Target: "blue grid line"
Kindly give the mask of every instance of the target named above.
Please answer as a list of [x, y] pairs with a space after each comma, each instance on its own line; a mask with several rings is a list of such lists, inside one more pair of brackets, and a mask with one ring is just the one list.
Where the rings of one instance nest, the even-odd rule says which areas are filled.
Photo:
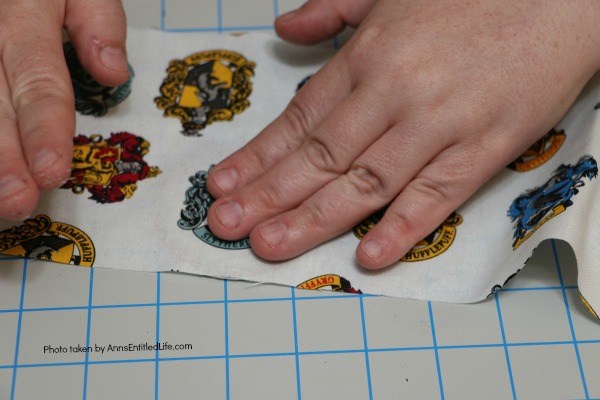
[[223, 286], [224, 324], [225, 324], [224, 328], [225, 362], [225, 373], [226, 395], [226, 399], [229, 400], [230, 398], [230, 372], [229, 357], [230, 359], [229, 350], [229, 323], [228, 300], [228, 281], [224, 279]]
[[296, 288], [291, 286], [291, 294], [292, 316], [293, 324], [294, 346], [294, 351], [296, 374], [297, 399], [301, 400], [302, 396], [301, 386], [300, 371], [299, 355], [298, 334], [297, 317], [296, 302], [296, 298], [295, 294]]
[[340, 45], [339, 40], [337, 34], [335, 37], [334, 35], [333, 41], [332, 41], [334, 49], [338, 50], [340, 49]]
[[[12, 309], [0, 310], [1, 313], [35, 312], [59, 311], [87, 310], [88, 306], [83, 305], [79, 306], [47, 307], [25, 308], [23, 310], [17, 309]], [[160, 307], [191, 305], [224, 304], [224, 300], [200, 300], [198, 301], [164, 302], [159, 303]], [[130, 304], [119, 304], [97, 305], [92, 305], [91, 309], [129, 308], [144, 307], [156, 307], [156, 303], [132, 303]], [[292, 297], [280, 297], [276, 298], [237, 299], [229, 299], [227, 303], [258, 303], [262, 302], [291, 301]], [[316, 296], [296, 297], [296, 301], [330, 299], [336, 300], [338, 299], [353, 298], [357, 296], [356, 294], [341, 294], [333, 296]], [[373, 295], [363, 295], [366, 297], [378, 297]]]
[[217, 0], [217, 24], [218, 24], [217, 28], [219, 33], [223, 32], [223, 17], [222, 4], [222, 0]]
[[[88, 295], [88, 300], [86, 330], [86, 348], [90, 346], [91, 324], [92, 312], [93, 294], [94, 272], [94, 268], [90, 268], [89, 274], [90, 272]], [[83, 391], [82, 399], [86, 400], [87, 396], [88, 373], [89, 365], [89, 354], [87, 351], [85, 354], [84, 364]]]
[[557, 290], [568, 289], [566, 290], [578, 289], [578, 285], [571, 285], [567, 286], [553, 286], [543, 287], [521, 288], [504, 288], [497, 291], [500, 292], [505, 292], [526, 291], [536, 291], [553, 290]]
[[[10, 309], [0, 310], [0, 313], [35, 312], [54, 311], [87, 310], [88, 305], [83, 305], [79, 306], [43, 307], [16, 309]], [[296, 296], [296, 301], [329, 299], [340, 299], [356, 297], [356, 294], [346, 294], [336, 293], [335, 295], [307, 296]], [[157, 303], [133, 303], [129, 304], [118, 304], [92, 305], [92, 309], [120, 308], [141, 307], [155, 307]], [[200, 305], [205, 304], [222, 304], [224, 300], [200, 300], [198, 301], [161, 302], [160, 306]], [[239, 299], [231, 299], [227, 301], [230, 303], [264, 302], [281, 301], [292, 301], [291, 297], [275, 297], [273, 298]], [[497, 292], [514, 291], [532, 291], [555, 290], [562, 290], [563, 287], [557, 286], [552, 286], [548, 287], [510, 288], [502, 288]], [[563, 286], [567, 290], [574, 290], [579, 288], [575, 284], [568, 286]], [[376, 295], [361, 295], [365, 297], [380, 297]], [[21, 257], [17, 259], [23, 260]]]
[[[278, 353], [259, 353], [216, 355], [181, 357], [163, 357], [159, 358], [159, 362], [172, 361], [189, 361], [198, 360], [221, 359], [265, 358], [270, 357], [284, 357], [295, 356], [296, 352], [282, 352]], [[452, 345], [387, 348], [372, 348], [368, 349], [368, 353], [400, 351], [426, 351], [483, 348], [504, 347], [504, 344], [498, 344], [460, 345]], [[342, 349], [338, 350], [299, 351], [297, 356], [333, 355], [336, 354], [355, 354], [364, 353], [365, 349]], [[17, 365], [16, 369], [23, 368], [55, 367], [70, 366], [81, 366], [85, 365], [85, 361], [76, 361], [74, 362], [39, 363], [23, 364]], [[156, 363], [156, 357], [151, 358], [106, 360], [88, 361], [88, 365], [133, 363], [149, 362]], [[514, 346], [567, 345], [572, 344], [571, 340], [564, 342], [545, 342], [521, 343], [507, 344], [508, 347]], [[0, 365], [0, 369], [12, 369], [16, 366], [10, 365]], [[581, 341], [578, 343], [600, 343], [600, 339], [593, 341]]]
[[[572, 341], [548, 341], [546, 342], [528, 342], [512, 343], [508, 343], [507, 346], [512, 347], [516, 347], [537, 346], [546, 346], [565, 345], [569, 345], [575, 343]], [[591, 341], [596, 343], [600, 343], [600, 340], [594, 340], [596, 341]], [[587, 341], [581, 341], [578, 343], [584, 343]]]
[[427, 301], [428, 307], [432, 337], [434, 354], [435, 356], [436, 366], [438, 378], [438, 382], [440, 393], [440, 398], [443, 400], [445, 398], [440, 364], [438, 348], [436, 334], [434, 319], [432, 307], [432, 303], [429, 301]]
[[359, 295], [359, 301], [361, 320], [362, 331], [365, 362], [367, 382], [368, 386], [369, 399], [372, 400], [373, 396], [371, 376], [370, 363], [369, 351], [367, 335], [366, 323], [363, 297]]
[[[6, 313], [58, 311], [87, 310], [87, 305], [79, 306], [43, 307], [26, 308], [20, 309], [0, 309], [0, 314]], [[577, 285], [559, 287], [561, 286], [542, 287], [518, 288], [505, 288], [498, 290], [498, 292], [525, 291], [562, 290], [579, 290]], [[329, 299], [335, 300], [356, 297], [356, 294], [341, 294], [336, 293], [335, 295], [307, 296], [296, 296], [294, 301], [300, 301]], [[215, 304], [222, 304], [225, 300], [201, 300], [197, 301], [163, 302], [159, 304], [162, 307], [192, 305]], [[127, 308], [138, 307], [156, 307], [156, 303], [133, 303], [129, 304], [118, 304], [92, 305], [91, 309]], [[227, 303], [246, 303], [284, 301], [291, 301], [292, 297], [276, 297], [272, 298], [240, 299], [229, 299]], [[376, 295], [361, 295], [365, 297], [380, 297]], [[581, 341], [576, 342], [581, 344]]]
[[253, 31], [271, 31], [274, 29], [274, 25], [258, 25], [256, 26], [226, 26], [208, 27], [186, 28], [166, 28], [165, 32], [177, 33], [198, 32], [210, 32], [217, 33], [230, 32]]
[[[23, 312], [21, 311], [18, 316], [18, 320], [16, 336], [15, 352], [13, 362], [13, 373], [11, 385], [11, 395], [10, 399], [14, 400], [15, 396], [16, 380], [18, 360], [19, 353], [20, 347], [20, 341], [22, 321]], [[24, 304], [25, 288], [26, 279], [27, 271], [27, 260], [24, 260], [23, 263], [21, 290], [19, 304], [20, 309], [22, 310]]]
[[161, 5], [160, 14], [160, 29], [163, 31], [165, 31], [166, 25], [165, 19], [166, 21], [166, 0], [160, 0], [160, 7]]
[[274, 18], [278, 18], [279, 16], [279, 4], [278, 0], [273, 0], [273, 10]]
[[512, 373], [512, 369], [510, 359], [503, 321], [500, 303], [498, 293], [494, 293], [496, 305], [497, 312], [501, 334], [504, 350], [509, 380], [511, 387], [511, 391], [513, 399], [517, 399], [516, 392], [514, 382], [514, 378]]
[[[160, 340], [160, 302], [161, 280], [161, 274], [159, 271], [156, 275], [156, 299], [157, 297], [156, 306], [156, 327], [155, 338], [157, 345]], [[158, 400], [159, 396], [159, 346], [156, 347], [155, 354], [155, 400]]]
[[573, 344], [584, 391], [585, 397], [587, 399], [589, 399], [589, 393], [586, 380], [585, 374], [582, 363], [581, 359], [575, 331], [570, 310], [569, 303], [564, 285], [560, 263], [557, 252], [554, 239], [552, 239], [551, 244], [552, 250], [560, 284], [563, 287], [562, 294], [565, 306], [568, 321], [571, 334], [573, 340]]

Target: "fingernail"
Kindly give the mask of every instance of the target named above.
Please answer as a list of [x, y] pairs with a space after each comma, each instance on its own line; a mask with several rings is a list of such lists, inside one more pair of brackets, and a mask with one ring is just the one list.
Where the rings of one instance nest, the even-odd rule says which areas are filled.
[[383, 255], [383, 245], [379, 240], [375, 239], [369, 239], [361, 244], [362, 248], [366, 255], [372, 259], [377, 260]]
[[0, 180], [0, 200], [7, 198], [20, 191], [25, 189], [27, 186], [25, 181], [14, 176], [7, 176]]
[[289, 22], [299, 14], [299, 10], [295, 10], [288, 12], [280, 16], [278, 19], [281, 22]]
[[120, 48], [114, 47], [105, 47], [100, 50], [99, 54], [101, 63], [107, 68], [114, 70], [121, 71], [128, 71], [128, 66], [126, 57], [124, 52]]
[[213, 173], [213, 177], [216, 185], [225, 193], [228, 193], [234, 190], [237, 186], [239, 176], [237, 172], [234, 168], [227, 168], [218, 170]]
[[36, 175], [45, 172], [53, 166], [57, 162], [62, 158], [55, 150], [45, 149], [40, 151], [34, 159], [31, 168], [31, 172]]
[[267, 224], [259, 228], [259, 232], [266, 244], [271, 247], [275, 247], [281, 244], [285, 238], [286, 234], [286, 226], [280, 222], [276, 221]]
[[217, 207], [216, 212], [217, 217], [221, 223], [221, 224], [230, 229], [234, 229], [240, 225], [242, 217], [242, 207], [238, 203], [234, 202], [230, 202], [221, 205]]

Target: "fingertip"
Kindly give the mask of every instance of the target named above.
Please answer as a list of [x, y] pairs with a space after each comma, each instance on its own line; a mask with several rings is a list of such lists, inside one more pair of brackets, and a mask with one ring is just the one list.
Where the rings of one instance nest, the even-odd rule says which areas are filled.
[[98, 83], [108, 86], [117, 86], [126, 82], [129, 77], [129, 68], [127, 60], [126, 43], [127, 34], [125, 13], [121, 1], [91, 0], [76, 2], [69, 2], [67, 6], [65, 22], [69, 36], [77, 52], [78, 58], [81, 64], [85, 69]]
[[345, 26], [343, 19], [330, 8], [318, 3], [309, 2], [301, 8], [282, 15], [275, 20], [275, 31], [281, 38], [289, 42], [297, 44], [306, 45], [314, 44], [332, 37], [342, 31]]
[[229, 200], [220, 199], [211, 205], [207, 217], [207, 223], [211, 231], [218, 237], [225, 240], [238, 240], [245, 236], [243, 233], [239, 233], [244, 226], [240, 227], [243, 221], [243, 208], [236, 202]]
[[401, 257], [393, 257], [390, 261], [390, 241], [383, 238], [375, 237], [371, 235], [366, 235], [361, 241], [356, 250], [356, 258], [358, 263], [363, 267], [367, 269], [376, 270], [382, 269], [388, 267], [399, 259]]
[[207, 189], [214, 198], [218, 199], [226, 195], [230, 194], [238, 188], [240, 177], [238, 170], [234, 167], [217, 167], [209, 173], [207, 180]]
[[46, 148], [38, 151], [29, 163], [29, 170], [38, 187], [42, 189], [51, 189], [56, 188], [62, 184], [67, 180], [71, 172], [72, 158], [71, 151], [57, 151], [56, 149]]
[[22, 176], [5, 176], [0, 179], [0, 208], [0, 218], [6, 219], [12, 221], [19, 221], [24, 219], [31, 215], [34, 210], [39, 197], [39, 191], [31, 178]]
[[282, 221], [274, 220], [261, 224], [253, 229], [250, 233], [249, 237], [251, 250], [259, 257], [268, 261], [281, 261], [288, 260], [297, 256], [297, 252], [291, 253], [286, 245], [289, 241], [289, 229]]
[[79, 43], [76, 46], [78, 59], [85, 70], [99, 83], [106, 86], [112, 87], [120, 85], [128, 81], [130, 74], [126, 51], [124, 46], [119, 43], [108, 43], [100, 39], [94, 38], [88, 40], [84, 43]]

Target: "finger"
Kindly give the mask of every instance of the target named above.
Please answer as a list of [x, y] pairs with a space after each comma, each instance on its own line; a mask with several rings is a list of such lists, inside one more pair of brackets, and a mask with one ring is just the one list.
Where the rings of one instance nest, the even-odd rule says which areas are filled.
[[0, 218], [12, 220], [21, 220], [30, 215], [34, 208], [38, 198], [38, 188], [29, 174], [21, 147], [16, 121], [16, 114], [10, 100], [10, 93], [4, 72], [0, 67]]
[[299, 9], [285, 14], [278, 18], [275, 23], [275, 29], [279, 36], [288, 41], [300, 44], [313, 44], [331, 38], [343, 30], [346, 25], [357, 27], [375, 4], [376, 0], [310, 0]]
[[296, 95], [284, 112], [249, 143], [214, 167], [208, 177], [207, 188], [214, 197], [219, 198], [255, 180], [282, 159], [302, 146], [306, 138], [322, 121], [351, 91], [351, 82], [349, 78], [348, 66], [343, 58], [337, 56], [314, 75]]
[[411, 181], [389, 207], [381, 220], [361, 241], [356, 252], [357, 261], [366, 268], [377, 269], [389, 266], [400, 260], [416, 243], [434, 231], [444, 220], [500, 169], [504, 166], [509, 158], [499, 152], [492, 157], [484, 157], [484, 152], [478, 152], [474, 149], [463, 146], [453, 146], [439, 155]]
[[383, 114], [386, 104], [370, 89], [357, 89], [336, 108], [327, 119], [310, 134], [302, 147], [284, 159], [259, 178], [231, 195], [217, 200], [209, 211], [208, 222], [212, 232], [223, 239], [232, 240], [246, 237], [255, 225], [266, 219], [296, 207], [326, 184], [347, 172], [353, 161], [387, 130], [389, 119]]
[[[72, 139], [74, 131], [74, 98], [70, 80], [63, 55], [61, 30], [62, 20], [61, 10], [48, 6], [52, 3], [22, 2], [15, 6], [21, 7], [20, 12], [26, 12], [29, 17], [19, 22], [19, 26], [15, 26], [13, 21], [5, 21], [5, 32], [2, 55], [2, 60], [11, 94], [11, 100], [17, 115], [17, 120], [21, 142], [30, 173], [40, 189], [56, 187], [69, 176], [72, 157]], [[48, 5], [43, 8], [40, 4]]]
[[294, 257], [348, 230], [373, 212], [387, 205], [415, 175], [422, 169], [424, 165], [443, 149], [448, 144], [443, 140], [431, 142], [429, 135], [425, 134], [427, 127], [423, 127], [424, 131], [417, 131], [416, 126], [409, 128], [408, 122], [396, 126], [391, 129], [354, 162], [350, 171], [333, 181], [302, 203], [298, 208], [270, 219], [256, 226], [250, 234], [252, 247], [256, 254], [268, 260], [282, 260]]
[[120, 0], [72, 0], [67, 2], [65, 21], [65, 26], [72, 42], [77, 51], [78, 58], [85, 70], [100, 83], [109, 86], [116, 86], [125, 82], [129, 76], [129, 72], [126, 55], [126, 17]]

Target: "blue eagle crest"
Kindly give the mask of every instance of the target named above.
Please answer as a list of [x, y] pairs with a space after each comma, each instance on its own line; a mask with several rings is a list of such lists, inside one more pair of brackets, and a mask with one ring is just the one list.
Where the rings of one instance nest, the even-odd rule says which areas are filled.
[[551, 214], [555, 208], [562, 205], [566, 209], [573, 204], [572, 197], [579, 193], [579, 188], [585, 185], [583, 178], [591, 180], [597, 177], [598, 171], [597, 163], [591, 155], [585, 155], [574, 165], [560, 165], [554, 172], [552, 176], [545, 184], [524, 193], [514, 200], [508, 211], [508, 215], [514, 223], [514, 236], [515, 242], [512, 247], [516, 248], [516, 243], [523, 238], [530, 230], [535, 230], [545, 217]]

